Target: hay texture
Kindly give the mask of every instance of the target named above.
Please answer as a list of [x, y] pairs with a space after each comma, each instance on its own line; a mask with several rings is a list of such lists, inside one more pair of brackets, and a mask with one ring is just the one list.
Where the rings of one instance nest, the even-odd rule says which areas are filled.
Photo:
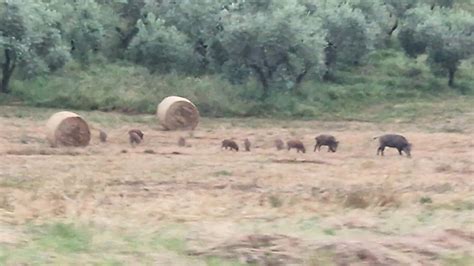
[[161, 124], [162, 124], [165, 129], [170, 130], [191, 130], [195, 129], [199, 122], [199, 112], [196, 106], [190, 101], [188, 99], [176, 96], [169, 96], [162, 101], [158, 106], [157, 111], [157, 115]]
[[81, 117], [79, 115], [72, 112], [63, 111], [53, 114], [47, 122], [46, 126], [47, 128], [47, 139], [52, 147], [63, 146], [83, 147], [88, 145], [90, 141], [91, 137], [91, 133], [88, 125], [86, 121]]

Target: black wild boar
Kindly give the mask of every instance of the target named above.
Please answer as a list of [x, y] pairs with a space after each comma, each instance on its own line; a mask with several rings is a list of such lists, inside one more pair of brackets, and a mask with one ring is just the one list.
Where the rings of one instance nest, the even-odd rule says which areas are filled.
[[377, 155], [381, 154], [381, 156], [383, 156], [385, 147], [389, 147], [396, 148], [401, 156], [402, 154], [402, 150], [406, 155], [407, 157], [411, 157], [411, 149], [412, 145], [409, 143], [405, 137], [397, 134], [387, 134], [377, 137], [373, 138], [375, 139], [379, 138], [379, 146], [377, 150]]
[[328, 153], [329, 151], [334, 152], [336, 152], [338, 145], [339, 141], [337, 141], [335, 137], [331, 135], [327, 135], [323, 134], [324, 135], [320, 135], [315, 138], [316, 142], [314, 149], [314, 151], [318, 150], [319, 151], [321, 146], [328, 146]]
[[135, 146], [136, 145], [137, 145], [141, 143], [142, 139], [139, 134], [135, 131], [129, 131], [129, 139], [130, 143], [134, 148]]
[[287, 149], [289, 150], [293, 148], [295, 148], [299, 154], [300, 150], [303, 154], [306, 151], [304, 145], [301, 141], [297, 140], [289, 140], [291, 141], [287, 141]]
[[239, 148], [236, 142], [232, 140], [226, 139], [222, 141], [222, 144], [221, 149], [223, 148], [227, 150], [229, 148], [231, 150], [239, 151]]

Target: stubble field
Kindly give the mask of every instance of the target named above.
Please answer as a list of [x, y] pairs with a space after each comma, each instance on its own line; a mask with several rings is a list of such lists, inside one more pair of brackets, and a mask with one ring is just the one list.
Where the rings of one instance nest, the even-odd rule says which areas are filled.
[[[317, 121], [276, 121], [260, 119], [204, 119], [195, 132], [163, 132], [153, 116], [129, 116], [110, 113], [88, 112], [83, 115], [94, 128], [104, 128], [109, 134], [108, 144], [99, 143], [97, 129], [92, 130], [93, 137], [90, 147], [77, 149], [50, 149], [45, 141], [45, 121], [55, 110], [0, 107], [0, 264], [11, 265], [238, 265], [245, 264], [270, 265], [474, 265], [474, 113], [466, 113], [444, 119], [406, 123], [325, 122]], [[393, 149], [386, 149], [384, 158], [376, 156], [377, 142], [371, 138], [387, 132], [402, 133], [413, 144], [412, 159], [401, 156]], [[313, 153], [314, 137], [321, 133], [331, 133], [339, 139], [340, 145], [337, 153], [328, 153], [325, 148]], [[272, 144], [276, 138], [304, 140], [307, 152], [299, 155], [294, 151], [277, 151]], [[250, 152], [235, 152], [220, 150], [220, 141], [225, 138], [234, 138], [242, 148], [243, 139], [249, 138], [253, 145]], [[140, 127], [145, 133], [145, 141], [134, 149], [128, 144], [127, 130]], [[186, 138], [188, 147], [178, 147], [177, 142], [180, 135]]]

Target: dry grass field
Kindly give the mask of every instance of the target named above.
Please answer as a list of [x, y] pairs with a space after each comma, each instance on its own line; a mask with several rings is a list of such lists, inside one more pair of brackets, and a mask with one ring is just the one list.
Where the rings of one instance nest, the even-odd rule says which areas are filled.
[[[195, 132], [163, 132], [153, 116], [130, 116], [112, 113], [80, 112], [94, 127], [91, 145], [81, 149], [49, 148], [45, 140], [45, 121], [55, 110], [0, 106], [0, 264], [7, 265], [350, 265], [474, 265], [474, 113], [463, 113], [440, 119], [419, 120], [415, 123], [385, 123], [294, 121], [278, 121], [255, 119], [204, 119]], [[400, 157], [395, 149], [386, 148], [385, 157], [376, 156], [377, 142], [373, 137], [388, 132], [404, 134], [413, 145], [412, 158]], [[331, 133], [339, 139], [340, 145], [337, 153], [328, 153], [325, 146], [320, 152], [313, 152], [314, 138], [319, 133]], [[278, 151], [272, 146], [275, 138], [304, 140], [307, 152], [299, 155], [294, 151]], [[234, 138], [241, 147], [246, 137], [253, 143], [251, 152], [234, 152], [220, 150], [220, 141], [225, 138]], [[128, 144], [127, 131], [132, 128], [141, 128], [145, 133], [145, 141], [134, 149]], [[97, 127], [105, 129], [109, 135], [109, 143], [99, 143]], [[178, 147], [177, 142], [180, 135], [186, 138], [188, 147]]]

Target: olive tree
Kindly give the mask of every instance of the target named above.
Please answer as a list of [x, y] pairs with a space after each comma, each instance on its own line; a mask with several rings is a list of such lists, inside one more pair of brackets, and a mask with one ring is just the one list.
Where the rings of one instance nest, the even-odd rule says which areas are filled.
[[109, 53], [111, 49], [117, 48], [113, 45], [119, 34], [115, 28], [120, 22], [119, 17], [110, 4], [101, 4], [95, 0], [77, 0], [73, 1], [53, 0], [49, 0], [48, 6], [57, 11], [60, 15], [60, 19], [57, 23], [57, 27], [60, 29], [63, 40], [68, 43], [72, 57], [84, 65], [88, 65], [93, 57], [100, 53]]
[[210, 50], [209, 48], [218, 32], [221, 30], [221, 14], [227, 10], [232, 4], [233, 0], [212, 0], [190, 1], [184, 1], [164, 0], [159, 2], [151, 0], [147, 0], [144, 9], [154, 13], [158, 17], [164, 20], [166, 26], [173, 26], [188, 37], [189, 41], [192, 46], [194, 51], [193, 55], [199, 64], [195, 74], [202, 74], [211, 70], [209, 67], [210, 57]]
[[[269, 1], [268, 8], [256, 9], [252, 8], [253, 12], [249, 12], [248, 7], [244, 1], [238, 1], [221, 15], [221, 29], [211, 46], [212, 61], [215, 67], [221, 69], [224, 75], [233, 81], [243, 80], [253, 75], [263, 88], [262, 98], [269, 96], [271, 88], [285, 88], [297, 91], [298, 86], [308, 74], [319, 74], [324, 66], [323, 62], [325, 41], [324, 42], [325, 32], [321, 27], [321, 23], [317, 17], [307, 15], [303, 6], [293, 1]], [[266, 2], [250, 1], [248, 4], [260, 6]]]
[[137, 23], [138, 32], [132, 40], [127, 51], [129, 59], [137, 63], [145, 66], [153, 72], [158, 71], [164, 73], [172, 71], [177, 71], [190, 72], [195, 65], [193, 58], [193, 50], [186, 35], [179, 31], [173, 26], [166, 26], [165, 20], [155, 17], [154, 13], [150, 13], [144, 19], [140, 19]]
[[470, 58], [474, 53], [474, 16], [468, 12], [447, 10], [443, 8], [436, 8], [432, 9], [427, 6], [421, 6], [411, 11], [410, 11], [399, 38], [405, 51], [408, 55], [415, 56], [426, 52], [428, 56], [427, 62], [434, 73], [439, 73], [447, 75], [448, 79], [448, 86], [454, 86], [455, 74], [462, 60]]
[[403, 20], [405, 15], [407, 11], [416, 7], [419, 1], [420, 0], [384, 0], [384, 4], [385, 4], [390, 14], [390, 17], [393, 18], [393, 24], [391, 28], [388, 33], [390, 37], [394, 33], [398, 28], [401, 20], [402, 21]]
[[59, 13], [49, 8], [48, 5], [39, 1], [27, 0], [17, 1], [6, 1], [0, 4], [0, 50], [2, 54], [0, 58], [2, 66], [2, 79], [0, 85], [0, 92], [6, 93], [10, 92], [9, 83], [15, 70], [19, 69], [21, 74], [25, 77], [30, 77], [39, 74], [45, 73], [59, 69], [65, 64], [69, 57], [67, 47], [63, 45], [59, 29], [56, 27], [60, 17]]
[[354, 0], [349, 3], [353, 8], [361, 10], [361, 11], [369, 25], [370, 29], [375, 35], [377, 42], [381, 44], [392, 34], [394, 30], [395, 18], [391, 15], [388, 7], [384, 3], [380, 1], [366, 0]]
[[360, 9], [353, 8], [350, 4], [340, 4], [338, 5], [330, 5], [316, 13], [321, 19], [323, 27], [327, 32], [326, 39], [327, 45], [325, 49], [325, 62], [327, 70], [325, 75], [325, 79], [329, 79], [335, 69], [345, 66], [359, 65], [363, 59], [373, 48], [376, 41], [377, 33], [379, 29], [377, 24], [368, 22]]

